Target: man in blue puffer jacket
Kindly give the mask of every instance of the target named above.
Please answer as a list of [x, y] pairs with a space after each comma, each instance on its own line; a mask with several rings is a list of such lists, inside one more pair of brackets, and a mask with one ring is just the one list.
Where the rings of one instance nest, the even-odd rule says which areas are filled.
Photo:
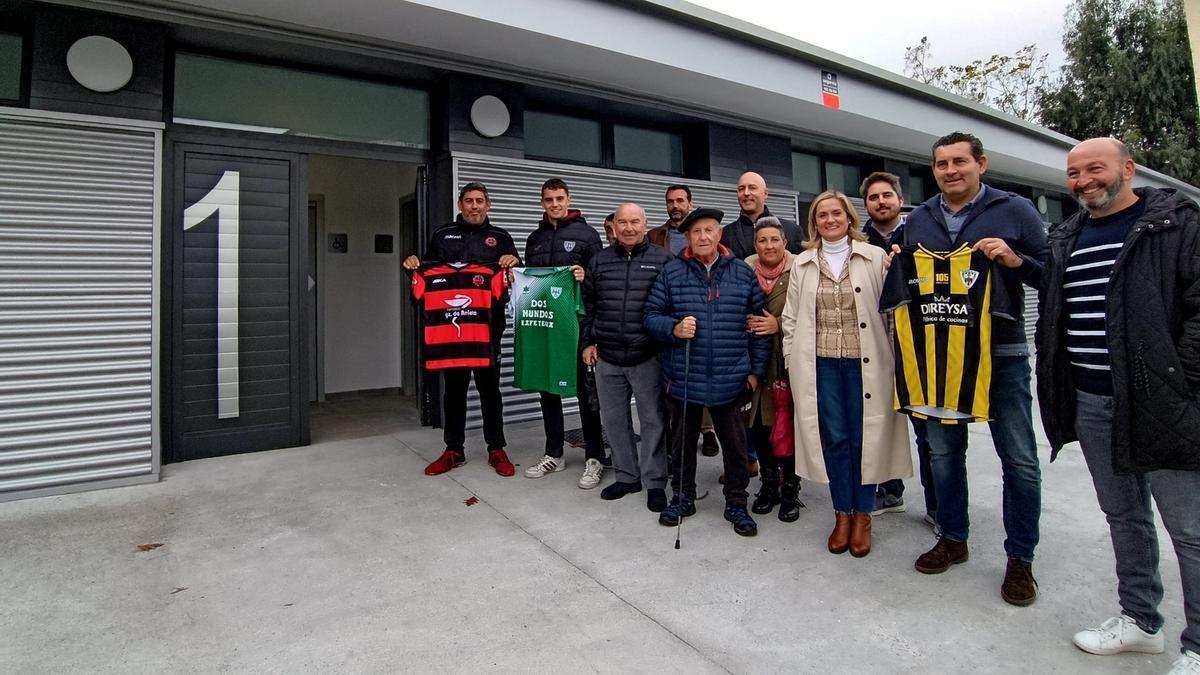
[[766, 373], [771, 350], [771, 337], [750, 335], [746, 327], [747, 316], [761, 314], [766, 302], [753, 270], [720, 244], [722, 211], [698, 207], [679, 224], [689, 243], [680, 257], [668, 262], [656, 281], [646, 302], [644, 323], [648, 332], [665, 345], [660, 355], [662, 377], [673, 438], [671, 442], [673, 499], [658, 519], [661, 524], [674, 527], [683, 518], [695, 514], [696, 448], [702, 413], [707, 406], [722, 448], [725, 476], [724, 493], [726, 504], [724, 516], [739, 535], [754, 536], [758, 527], [746, 511], [748, 472], [745, 432], [750, 395]]

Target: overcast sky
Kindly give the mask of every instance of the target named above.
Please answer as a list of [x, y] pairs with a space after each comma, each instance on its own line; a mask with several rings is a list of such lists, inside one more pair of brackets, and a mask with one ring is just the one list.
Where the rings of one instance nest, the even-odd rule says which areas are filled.
[[1001, 2], [973, 2], [969, 0], [688, 0], [693, 3], [746, 21], [855, 59], [902, 74], [905, 47], [917, 44], [923, 35], [928, 36], [932, 45], [933, 65], [960, 65], [998, 53], [1011, 54], [1026, 44], [1035, 43], [1041, 52], [1050, 54], [1050, 65], [1055, 69], [1063, 62], [1061, 43], [1065, 12], [1070, 0], [1005, 0]]

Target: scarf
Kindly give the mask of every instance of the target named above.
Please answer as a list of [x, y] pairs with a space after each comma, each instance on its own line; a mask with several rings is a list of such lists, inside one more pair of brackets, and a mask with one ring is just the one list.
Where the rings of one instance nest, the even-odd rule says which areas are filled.
[[768, 296], [773, 288], [782, 276], [785, 267], [790, 253], [785, 251], [784, 256], [777, 265], [771, 268], [767, 268], [762, 264], [761, 257], [757, 258], [755, 262], [754, 270], [764, 294]]

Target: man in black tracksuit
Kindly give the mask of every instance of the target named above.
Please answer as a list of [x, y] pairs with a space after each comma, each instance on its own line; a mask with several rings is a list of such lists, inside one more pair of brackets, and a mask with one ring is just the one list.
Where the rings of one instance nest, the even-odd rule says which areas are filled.
[[[530, 267], [572, 266], [576, 281], [584, 281], [586, 267], [602, 247], [598, 232], [588, 224], [580, 212], [570, 208], [569, 188], [561, 179], [551, 178], [542, 185], [541, 198], [544, 214], [536, 230], [527, 238], [524, 263]], [[604, 445], [599, 415], [587, 404], [586, 370], [580, 357], [577, 375], [579, 408], [586, 448], [585, 468], [579, 482], [579, 488], [590, 489], [597, 486], [603, 473]], [[526, 478], [538, 478], [564, 469], [564, 426], [561, 396], [542, 391], [540, 400], [546, 439], [544, 458], [525, 470]]]
[[[593, 257], [584, 280], [583, 293], [586, 312], [581, 322], [584, 363], [594, 367], [603, 423], [609, 438], [617, 480], [602, 491], [601, 497], [610, 501], [647, 488], [647, 509], [660, 513], [666, 506], [667, 457], [665, 450], [666, 418], [657, 356], [661, 345], [645, 329], [643, 319], [644, 304], [663, 266], [673, 257], [666, 248], [650, 243], [646, 235], [646, 218], [644, 210], [636, 204], [626, 203], [617, 208], [614, 219], [615, 243]], [[640, 446], [634, 437], [630, 406], [631, 398], [636, 399], [641, 439]]]
[[[516, 470], [504, 452], [506, 443], [503, 431], [503, 404], [499, 388], [500, 366], [500, 342], [506, 323], [503, 311], [493, 311], [490, 332], [494, 362], [486, 368], [459, 368], [443, 370], [444, 454], [426, 468], [426, 475], [439, 475], [464, 463], [465, 428], [468, 386], [473, 374], [480, 399], [489, 464], [502, 476], [513, 476]], [[491, 203], [486, 187], [482, 183], [472, 182], [461, 187], [458, 206], [460, 213], [454, 222], [439, 228], [433, 233], [425, 254], [425, 260], [448, 262], [468, 262], [501, 267], [507, 269], [520, 264], [517, 249], [510, 235], [503, 229], [491, 224], [487, 216]], [[411, 254], [403, 263], [405, 270], [414, 271], [421, 265], [421, 259]]]

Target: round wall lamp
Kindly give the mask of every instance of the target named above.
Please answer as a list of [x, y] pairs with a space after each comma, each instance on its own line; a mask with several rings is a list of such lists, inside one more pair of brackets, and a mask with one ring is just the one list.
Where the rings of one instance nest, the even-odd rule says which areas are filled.
[[473, 102], [470, 112], [470, 120], [475, 131], [485, 138], [493, 138], [503, 135], [508, 129], [511, 121], [509, 110], [503, 101], [492, 95], [486, 95], [478, 98]]
[[68, 71], [80, 85], [90, 90], [103, 93], [117, 91], [129, 82], [133, 73], [133, 63], [129, 52], [119, 43], [107, 37], [94, 35], [78, 39], [67, 51], [66, 60]]

